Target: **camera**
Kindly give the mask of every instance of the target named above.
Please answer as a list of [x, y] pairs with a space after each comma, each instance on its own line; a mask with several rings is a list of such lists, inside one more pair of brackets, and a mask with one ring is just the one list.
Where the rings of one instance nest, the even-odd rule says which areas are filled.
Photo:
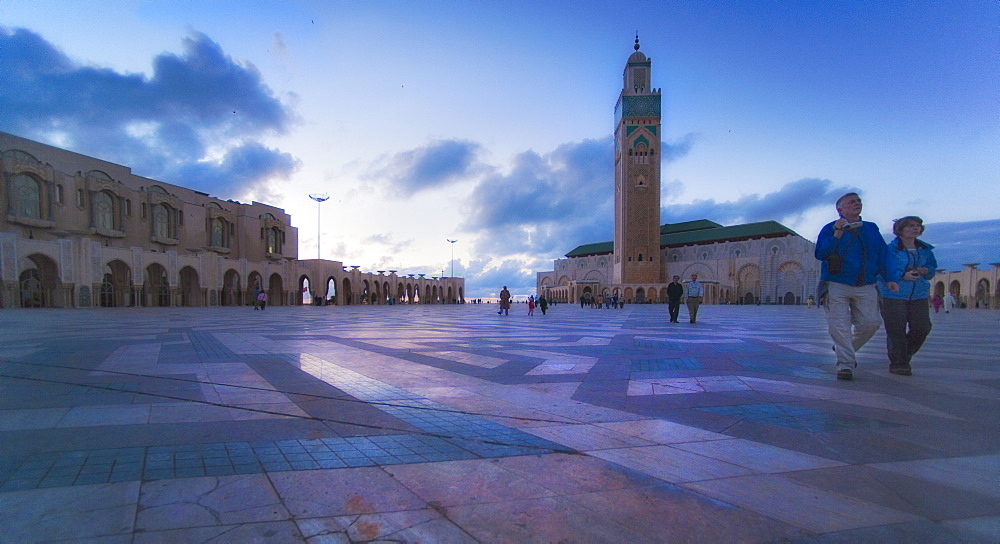
[[856, 222], [852, 222], [848, 223], [843, 226], [843, 230], [850, 230], [859, 228], [863, 225], [863, 221], [858, 221]]

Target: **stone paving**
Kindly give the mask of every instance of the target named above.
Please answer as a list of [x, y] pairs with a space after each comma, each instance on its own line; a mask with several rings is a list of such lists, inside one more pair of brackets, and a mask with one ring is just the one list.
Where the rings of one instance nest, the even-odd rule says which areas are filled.
[[509, 316], [497, 316], [494, 305], [436, 306], [272, 307], [261, 313], [246, 307], [0, 311], [0, 542], [588, 542], [1000, 542], [1000, 311], [967, 311], [933, 314], [934, 330], [914, 362], [914, 377], [890, 375], [881, 332], [862, 351], [854, 382], [838, 382], [822, 311], [800, 307], [705, 306], [697, 324], [669, 324], [665, 306], [632, 306], [616, 310], [560, 305], [531, 317], [517, 304]]

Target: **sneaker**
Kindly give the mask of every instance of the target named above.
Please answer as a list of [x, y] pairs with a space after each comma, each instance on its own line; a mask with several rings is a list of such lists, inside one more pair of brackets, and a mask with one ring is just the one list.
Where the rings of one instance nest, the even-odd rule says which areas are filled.
[[847, 368], [844, 368], [837, 371], [837, 380], [842, 380], [849, 381], [853, 379], [853, 374], [851, 369]]
[[912, 371], [911, 367], [907, 365], [908, 366], [890, 366], [889, 372], [895, 374], [905, 376], [912, 376]]

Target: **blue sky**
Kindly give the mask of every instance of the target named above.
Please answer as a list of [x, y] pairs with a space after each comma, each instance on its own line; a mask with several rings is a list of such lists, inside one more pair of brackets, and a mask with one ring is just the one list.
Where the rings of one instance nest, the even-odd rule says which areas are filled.
[[455, 274], [466, 278], [468, 297], [493, 296], [504, 283], [524, 295], [533, 290], [535, 273], [580, 244], [612, 240], [612, 113], [636, 31], [653, 67], [652, 83], [663, 92], [662, 223], [705, 218], [724, 224], [776, 219], [811, 240], [823, 224], [835, 218], [832, 201], [853, 188], [865, 198], [865, 217], [890, 232], [892, 218], [920, 214], [928, 225], [924, 238], [938, 247], [938, 261], [951, 270], [969, 262], [1000, 262], [1000, 4], [992, 1], [944, 2], [554, 2], [100, 1], [0, 0], [0, 129], [132, 167], [135, 173], [241, 201], [258, 200], [286, 208], [300, 232], [299, 258], [316, 257], [317, 205], [306, 195], [325, 191], [333, 197], [321, 206], [321, 255], [364, 269], [450, 275], [453, 248]]

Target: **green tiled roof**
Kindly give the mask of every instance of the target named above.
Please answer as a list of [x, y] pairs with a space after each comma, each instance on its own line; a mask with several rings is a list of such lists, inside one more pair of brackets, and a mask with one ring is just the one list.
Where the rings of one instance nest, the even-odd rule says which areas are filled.
[[707, 229], [722, 228], [722, 225], [706, 219], [698, 220], [671, 224], [669, 223], [661, 225], [660, 230], [660, 235], [682, 232]]
[[762, 222], [700, 230], [680, 232], [661, 235], [660, 247], [700, 244], [728, 241], [737, 241], [755, 238], [768, 238], [788, 236], [797, 236], [797, 233], [775, 221], [766, 221]]
[[[768, 221], [732, 226], [723, 226], [715, 222], [706, 219], [672, 224], [665, 224], [660, 227], [660, 247], [713, 243], [725, 241], [737, 241], [755, 238], [769, 238], [787, 236], [797, 236], [797, 233], [775, 221]], [[613, 253], [614, 245], [613, 241], [585, 244], [577, 247], [564, 256], [568, 257], [580, 257], [609, 254]]]

